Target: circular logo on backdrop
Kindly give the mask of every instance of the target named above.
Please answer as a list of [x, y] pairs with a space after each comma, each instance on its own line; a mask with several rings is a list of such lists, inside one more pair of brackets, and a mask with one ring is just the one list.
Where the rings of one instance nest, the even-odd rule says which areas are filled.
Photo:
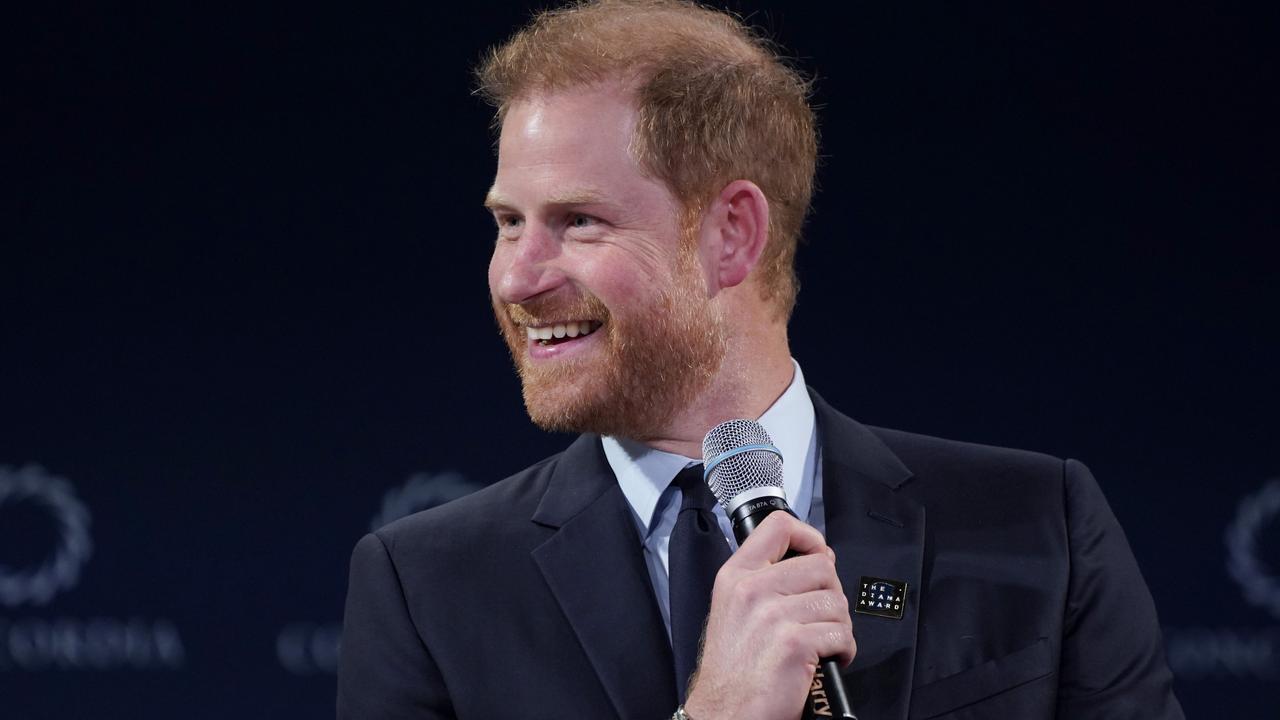
[[0, 465], [0, 518], [6, 504], [31, 502], [44, 514], [55, 531], [56, 541], [37, 564], [15, 568], [0, 564], [0, 605], [15, 607], [25, 603], [44, 605], [60, 592], [70, 589], [78, 582], [81, 569], [92, 553], [92, 544], [89, 533], [90, 515], [86, 507], [76, 496], [73, 488], [67, 480], [51, 475], [39, 466], [28, 465], [16, 470]]
[[1272, 566], [1263, 557], [1263, 537], [1274, 538], [1280, 529], [1280, 478], [1269, 482], [1256, 494], [1244, 498], [1241, 502], [1235, 518], [1227, 529], [1226, 540], [1228, 551], [1228, 572], [1243, 587], [1245, 599], [1255, 605], [1269, 609], [1276, 617], [1280, 619], [1280, 567]]
[[392, 488], [385, 493], [379, 511], [371, 521], [370, 530], [375, 531], [393, 521], [418, 511], [430, 508], [458, 498], [477, 490], [480, 486], [469, 480], [459, 473], [447, 471], [435, 474], [422, 472], [413, 474], [400, 486]]

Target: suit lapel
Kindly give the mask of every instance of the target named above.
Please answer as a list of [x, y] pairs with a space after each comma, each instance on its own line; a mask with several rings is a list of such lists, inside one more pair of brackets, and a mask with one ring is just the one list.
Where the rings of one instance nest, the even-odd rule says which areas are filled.
[[866, 576], [907, 582], [907, 600], [901, 620], [856, 613], [852, 615], [858, 650], [853, 664], [844, 672], [846, 686], [858, 715], [880, 719], [906, 718], [914, 671], [917, 625], [921, 596], [921, 581], [925, 520], [923, 507], [895, 491], [912, 476], [910, 470], [866, 427], [839, 413], [812, 392], [822, 451], [822, 474], [828, 544], [836, 551], [838, 569], [852, 613], [860, 597], [860, 578]]
[[531, 553], [596, 672], [619, 717], [651, 720], [669, 715], [677, 703], [670, 646], [644, 562], [640, 540], [632, 522], [630, 510], [595, 435], [580, 436], [559, 459], [533, 521], [559, 530]]

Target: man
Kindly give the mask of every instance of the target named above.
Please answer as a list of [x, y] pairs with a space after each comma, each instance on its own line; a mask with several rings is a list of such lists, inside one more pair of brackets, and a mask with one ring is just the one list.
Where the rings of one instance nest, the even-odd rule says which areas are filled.
[[[1179, 718], [1151, 600], [1118, 526], [1087, 469], [1075, 462], [864, 427], [832, 409], [806, 387], [787, 346], [786, 324], [797, 292], [792, 258], [812, 189], [817, 137], [804, 83], [732, 17], [673, 0], [584, 3], [543, 15], [489, 57], [478, 75], [501, 123], [497, 172], [486, 201], [498, 226], [489, 279], [495, 314], [519, 372], [528, 414], [542, 428], [584, 432], [567, 450], [467, 498], [402, 520], [362, 539], [353, 556], [339, 680], [338, 715], [344, 718], [601, 717], [798, 718], [820, 657], [838, 657], [855, 710], [863, 720], [939, 717]], [[700, 512], [688, 481], [706, 431], [724, 419], [759, 418], [785, 456], [784, 486], [802, 522], [775, 513], [716, 570], [709, 613], [696, 597], [697, 569], [684, 559]], [[709, 533], [725, 556], [733, 544], [720, 509]]]

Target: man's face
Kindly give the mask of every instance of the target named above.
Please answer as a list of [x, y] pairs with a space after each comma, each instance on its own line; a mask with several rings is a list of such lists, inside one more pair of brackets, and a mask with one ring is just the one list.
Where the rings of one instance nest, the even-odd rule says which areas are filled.
[[589, 431], [644, 440], [659, 438], [675, 412], [698, 397], [719, 368], [724, 355], [724, 325], [713, 315], [691, 233], [680, 228], [680, 207], [662, 183], [645, 176], [629, 151], [637, 114], [622, 91], [595, 88], [554, 92], [511, 104], [500, 133], [497, 175], [486, 202], [499, 227], [488, 274], [494, 311], [522, 381], [525, 404], [534, 423], [548, 430]]

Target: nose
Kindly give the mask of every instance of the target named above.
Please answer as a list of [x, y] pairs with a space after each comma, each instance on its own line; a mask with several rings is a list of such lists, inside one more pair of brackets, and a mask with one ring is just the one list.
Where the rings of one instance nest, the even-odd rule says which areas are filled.
[[519, 237], [513, 240], [499, 239], [494, 250], [489, 269], [491, 290], [495, 297], [506, 303], [519, 304], [562, 285], [566, 276], [557, 261], [561, 251], [560, 244], [547, 227], [528, 223]]

